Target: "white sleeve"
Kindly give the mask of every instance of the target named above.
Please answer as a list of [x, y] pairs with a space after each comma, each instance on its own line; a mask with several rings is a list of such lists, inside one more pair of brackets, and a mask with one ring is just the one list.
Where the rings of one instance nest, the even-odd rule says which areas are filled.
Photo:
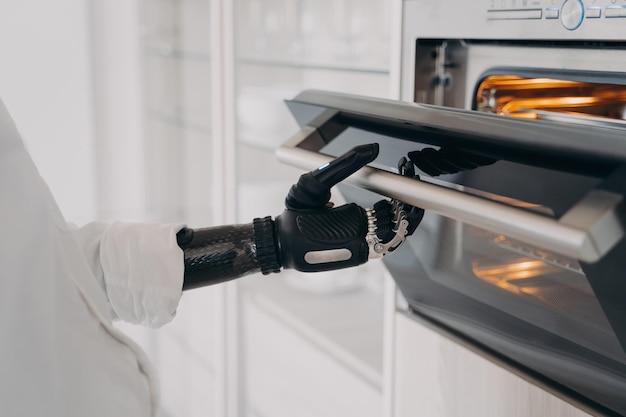
[[182, 229], [185, 225], [168, 224], [116, 223], [110, 224], [94, 222], [79, 228], [72, 228], [72, 233], [78, 242], [91, 269], [107, 297], [114, 317], [131, 323], [154, 327], [159, 327], [173, 319], [182, 293], [184, 270], [184, 254], [176, 242], [176, 233]]

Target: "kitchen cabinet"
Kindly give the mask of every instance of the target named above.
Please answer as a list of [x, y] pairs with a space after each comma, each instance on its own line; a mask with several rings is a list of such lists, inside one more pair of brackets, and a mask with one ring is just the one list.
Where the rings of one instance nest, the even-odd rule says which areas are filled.
[[586, 417], [590, 415], [554, 396], [438, 333], [403, 313], [398, 313], [395, 317], [396, 335], [394, 345], [394, 380], [393, 417], [413, 416], [468, 417], [474, 416], [489, 417], [534, 417], [538, 416], [565, 417]]
[[[121, 5], [103, 0], [94, 2], [94, 21], [124, 13], [127, 30], [95, 25], [106, 40], [96, 44], [96, 97], [103, 176], [114, 180], [103, 185], [100, 206], [103, 217], [182, 222], [194, 227], [235, 222], [249, 223], [254, 217], [281, 214], [285, 194], [303, 172], [277, 163], [272, 150], [299, 129], [283, 102], [305, 88], [315, 88], [397, 99], [399, 58], [395, 52], [399, 37], [400, 2], [332, 0], [138, 0]], [[292, 272], [267, 276], [251, 275], [240, 280], [184, 294], [175, 321], [158, 331], [124, 327], [143, 345], [155, 364], [162, 386], [163, 415], [251, 417], [366, 415], [387, 417], [468, 415], [467, 409], [478, 415], [583, 416], [580, 412], [486, 360], [445, 339], [405, 315], [401, 299], [381, 262], [372, 262], [359, 269], [308, 275]], [[120, 167], [132, 169], [132, 175], [115, 176]], [[333, 201], [340, 205], [343, 197], [334, 191]], [[132, 82], [116, 85], [122, 75]]]
[[[390, 64], [391, 12], [385, 1], [240, 0], [234, 3], [235, 125], [236, 139], [237, 219], [242, 222], [267, 215], [277, 216], [284, 208], [284, 199], [289, 189], [303, 172], [277, 163], [272, 151], [299, 129], [283, 101], [308, 88], [326, 89], [384, 97], [390, 97]], [[383, 407], [382, 373], [383, 353], [383, 270], [380, 264], [357, 271], [332, 272], [309, 275], [291, 271], [274, 276], [249, 278], [238, 282], [240, 363], [241, 415], [260, 416], [306, 415], [317, 416], [355, 415], [381, 416]], [[333, 201], [341, 204], [341, 196], [334, 192]]]
[[[245, 368], [243, 385], [246, 396], [244, 415], [273, 416], [320, 416], [352, 415], [380, 417], [382, 408], [381, 383], [381, 357], [382, 305], [372, 302], [360, 292], [353, 292], [320, 297], [313, 294], [304, 294], [286, 285], [279, 279], [265, 282], [251, 282], [241, 296], [242, 320], [245, 337], [242, 352]], [[361, 315], [343, 314], [347, 311], [358, 311]]]

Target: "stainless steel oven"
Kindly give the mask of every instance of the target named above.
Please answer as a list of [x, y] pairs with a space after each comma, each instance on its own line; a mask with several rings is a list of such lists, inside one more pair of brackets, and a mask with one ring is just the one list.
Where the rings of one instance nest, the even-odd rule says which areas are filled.
[[[381, 150], [377, 160], [351, 177], [343, 193], [349, 199], [368, 206], [384, 195], [427, 209], [419, 229], [396, 254], [384, 260], [414, 315], [591, 412], [601, 415], [626, 415], [626, 209], [623, 203], [626, 187], [626, 0], [489, 0], [481, 3], [449, 0], [434, 2], [410, 0], [403, 2], [401, 102], [319, 91], [304, 91], [287, 104], [303, 129], [277, 151], [280, 160], [311, 170], [358, 144], [378, 142]], [[403, 156], [411, 160], [416, 172], [410, 178], [398, 175], [398, 163]]]

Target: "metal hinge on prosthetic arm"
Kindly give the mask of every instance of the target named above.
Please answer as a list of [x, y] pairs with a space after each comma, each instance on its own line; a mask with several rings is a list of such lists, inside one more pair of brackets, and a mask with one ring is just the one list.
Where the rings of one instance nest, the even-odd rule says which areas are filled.
[[[407, 236], [411, 235], [415, 230], [423, 218], [424, 213], [423, 209], [411, 206], [392, 198], [386, 205], [380, 205], [381, 202], [377, 203], [374, 208], [368, 208], [366, 211], [368, 222], [368, 231], [366, 237], [366, 241], [369, 247], [369, 259], [377, 259], [394, 252], [405, 242]], [[385, 216], [376, 212], [376, 206], [382, 207], [385, 210], [391, 210], [393, 226], [391, 230], [391, 238], [387, 232], [384, 239], [380, 237], [378, 221]], [[413, 163], [403, 156], [398, 163], [398, 171], [400, 175], [409, 177], [416, 178]]]
[[376, 210], [369, 208], [365, 209], [368, 221], [368, 232], [366, 236], [366, 240], [369, 247], [369, 259], [378, 259], [390, 253], [393, 253], [406, 239], [408, 232], [409, 222], [405, 210], [403, 210], [403, 203], [396, 200], [391, 200], [392, 210], [394, 214], [393, 219], [394, 226], [392, 230], [393, 238], [384, 244], [377, 234], [378, 229], [377, 225]]

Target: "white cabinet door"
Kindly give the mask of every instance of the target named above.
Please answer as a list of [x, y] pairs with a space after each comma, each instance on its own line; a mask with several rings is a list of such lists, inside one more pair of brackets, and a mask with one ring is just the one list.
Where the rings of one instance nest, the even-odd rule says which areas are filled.
[[396, 328], [394, 378], [395, 389], [394, 402], [394, 417], [417, 417], [421, 416], [434, 417], [479, 417], [581, 417], [589, 415], [458, 344], [451, 341], [403, 314], [397, 313], [395, 320]]
[[[371, 363], [381, 356], [381, 352], [371, 349], [381, 335], [373, 335], [382, 326], [375, 322], [369, 329], [356, 323], [348, 316], [336, 316], [337, 308], [344, 304], [346, 309], [355, 308], [363, 311], [363, 301], [355, 292], [315, 302], [315, 295], [293, 296], [298, 292], [282, 286], [273, 285], [265, 278], [272, 292], [248, 292], [241, 299], [243, 328], [245, 335], [242, 352], [243, 386], [246, 395], [245, 416], [284, 417], [328, 417], [343, 416], [380, 417], [382, 413], [382, 395], [378, 370]], [[377, 318], [376, 311], [371, 311], [368, 315], [374, 322]], [[301, 308], [286, 305], [299, 303]], [[345, 334], [341, 337], [332, 337], [340, 332]], [[318, 327], [311, 325], [317, 320]]]

